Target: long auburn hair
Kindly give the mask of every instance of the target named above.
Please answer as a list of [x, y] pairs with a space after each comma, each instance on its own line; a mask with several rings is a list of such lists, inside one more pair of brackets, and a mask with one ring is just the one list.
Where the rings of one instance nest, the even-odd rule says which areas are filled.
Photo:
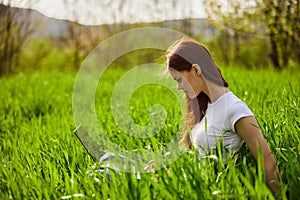
[[[202, 76], [208, 80], [216, 84], [221, 86], [228, 87], [228, 84], [223, 77], [220, 70], [217, 66], [211, 55], [211, 54], [205, 46], [195, 41], [195, 40], [183, 38], [177, 42], [172, 45], [167, 52], [167, 61], [166, 63], [167, 67], [177, 71], [191, 71], [193, 64], [198, 64], [200, 67]], [[187, 148], [191, 148], [190, 130], [199, 122], [201, 121], [205, 114], [207, 106], [210, 101], [209, 97], [204, 92], [200, 92], [200, 93], [196, 98], [192, 99], [186, 94], [186, 111], [185, 115], [186, 121], [184, 124], [184, 129], [182, 138], [182, 142], [183, 146]]]

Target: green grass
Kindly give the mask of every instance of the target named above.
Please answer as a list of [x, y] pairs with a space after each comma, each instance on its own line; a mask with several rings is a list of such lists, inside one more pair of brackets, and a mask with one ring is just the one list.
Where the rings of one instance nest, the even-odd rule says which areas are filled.
[[[103, 199], [242, 199], [274, 199], [266, 186], [263, 168], [260, 162], [256, 163], [245, 146], [236, 157], [228, 160], [228, 165], [224, 166], [210, 157], [198, 161], [195, 152], [186, 152], [177, 160], [169, 165], [172, 181], [164, 169], [160, 170], [156, 173], [141, 174], [141, 179], [137, 180], [135, 174], [110, 172], [111, 178], [110, 183], [106, 176], [93, 172], [94, 163], [85, 151], [73, 133], [75, 126], [72, 114], [72, 93], [75, 73], [41, 71], [30, 74], [20, 74], [0, 79], [0, 131], [1, 153], [0, 176], [0, 199], [49, 199], [72, 198]], [[222, 70], [232, 91], [249, 105], [256, 116], [262, 131], [278, 163], [282, 179], [282, 192], [278, 195], [283, 199], [297, 199], [300, 186], [300, 132], [299, 99], [300, 95], [299, 80], [299, 74], [286, 71], [274, 72], [266, 70], [250, 71], [243, 69], [227, 68]], [[150, 120], [148, 111], [152, 104], [163, 104], [168, 114], [166, 124], [159, 133], [149, 139], [145, 138], [136, 138], [125, 133], [115, 124], [110, 107], [110, 96], [114, 85], [126, 71], [121, 69], [108, 71], [103, 78], [102, 85], [97, 88], [96, 108], [99, 121], [109, 139], [122, 148], [127, 150], [148, 148], [150, 151], [159, 149], [171, 140], [181, 126], [180, 113], [176, 99], [166, 88], [154, 85], [147, 85], [140, 88], [134, 93], [129, 103], [129, 114], [137, 124], [146, 125]], [[87, 170], [95, 174], [92, 177], [86, 174]]]

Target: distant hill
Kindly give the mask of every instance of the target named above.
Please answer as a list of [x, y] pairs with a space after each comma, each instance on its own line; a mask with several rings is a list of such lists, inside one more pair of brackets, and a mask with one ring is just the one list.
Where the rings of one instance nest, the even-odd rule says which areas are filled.
[[[161, 27], [173, 29], [191, 36], [195, 36], [200, 35], [202, 39], [209, 40], [216, 32], [214, 28], [206, 23], [208, 21], [205, 19], [186, 19], [182, 20], [171, 20], [159, 22], [149, 23], [125, 24], [106, 24], [94, 26], [91, 27], [100, 33], [105, 30], [113, 30], [117, 32], [130, 29], [132, 28], [152, 26], [153, 27]], [[66, 20], [62, 20], [48, 17], [37, 11], [31, 9], [13, 8], [14, 12], [25, 12], [30, 14], [24, 16], [30, 16], [34, 24], [34, 32], [31, 37], [47, 38], [48, 37], [54, 38], [57, 37], [66, 37], [68, 33], [68, 29], [72, 21]], [[91, 26], [81, 25], [83, 29]], [[7, 6], [0, 5], [2, 8]]]

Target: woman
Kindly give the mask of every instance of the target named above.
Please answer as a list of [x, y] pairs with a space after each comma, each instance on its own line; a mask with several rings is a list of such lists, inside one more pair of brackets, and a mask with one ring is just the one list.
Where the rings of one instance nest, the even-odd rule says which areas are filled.
[[198, 151], [201, 156], [205, 156], [208, 152], [216, 150], [216, 146], [219, 141], [229, 153], [233, 154], [237, 152], [245, 141], [256, 160], [258, 155], [258, 150], [262, 151], [266, 173], [267, 183], [273, 194], [281, 188], [275, 182], [278, 178], [278, 169], [274, 158], [265, 140], [258, 127], [258, 124], [253, 114], [249, 108], [229, 90], [228, 84], [223, 78], [210, 53], [204, 46], [193, 40], [187, 39], [183, 39], [171, 47], [168, 52], [166, 64], [171, 75], [178, 84], [178, 89], [184, 91], [186, 95], [186, 117], [187, 121], [182, 141], [184, 146], [190, 148], [192, 144]]

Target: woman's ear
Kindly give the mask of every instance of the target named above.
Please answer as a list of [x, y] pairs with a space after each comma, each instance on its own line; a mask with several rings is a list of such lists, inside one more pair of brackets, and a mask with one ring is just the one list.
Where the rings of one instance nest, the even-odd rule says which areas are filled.
[[197, 76], [200, 76], [201, 74], [201, 69], [199, 65], [198, 64], [194, 64], [193, 63], [192, 68], [195, 72]]

